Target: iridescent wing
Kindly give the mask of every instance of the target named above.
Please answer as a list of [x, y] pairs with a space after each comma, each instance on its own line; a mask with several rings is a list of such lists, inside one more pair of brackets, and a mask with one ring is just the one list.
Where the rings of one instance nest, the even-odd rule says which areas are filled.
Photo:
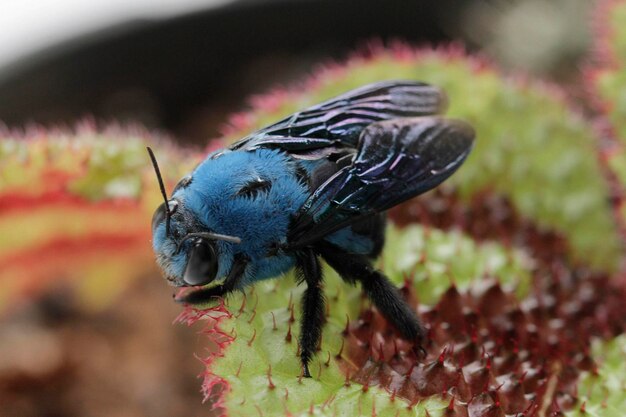
[[277, 123], [254, 133], [233, 144], [229, 149], [236, 150], [250, 150], [258, 148], [278, 148], [290, 153], [294, 156], [306, 156], [322, 157], [336, 148], [356, 148], [362, 131], [366, 126], [379, 121], [404, 117], [412, 117], [436, 114], [444, 110], [446, 103], [446, 96], [439, 88], [423, 83], [411, 81], [385, 81], [364, 86], [292, 115]]
[[288, 236], [288, 248], [296, 248], [306, 246], [335, 231], [369, 215], [381, 212], [437, 186], [456, 171], [468, 155], [473, 145], [474, 131], [466, 122], [436, 117], [421, 117], [390, 120], [372, 124], [366, 127], [359, 137], [357, 151], [351, 164], [341, 169], [316, 189], [305, 203], [291, 225]]

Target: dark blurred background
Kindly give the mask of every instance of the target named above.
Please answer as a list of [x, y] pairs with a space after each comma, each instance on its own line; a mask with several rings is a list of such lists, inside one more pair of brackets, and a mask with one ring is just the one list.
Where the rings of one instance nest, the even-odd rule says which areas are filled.
[[[130, 9], [115, 0], [109, 6], [72, 9], [77, 0], [58, 0], [59, 9], [46, 17], [46, 11], [34, 6], [13, 19], [6, 7], [0, 31], [0, 120], [12, 127], [31, 122], [48, 124], [70, 123], [83, 116], [92, 115], [101, 121], [137, 121], [151, 128], [168, 130], [181, 140], [199, 144], [218, 134], [217, 129], [227, 113], [241, 109], [243, 98], [278, 84], [284, 85], [310, 72], [316, 63], [338, 60], [372, 40], [388, 41], [398, 39], [419, 45], [461, 41], [471, 50], [481, 50], [504, 66], [564, 81], [575, 75], [576, 63], [588, 45], [587, 16], [590, 2], [583, 0], [385, 0], [299, 0], [295, 1], [263, 0], [215, 1], [185, 0], [174, 10], [155, 11], [160, 4], [175, 3], [170, 1], [140, 2]], [[29, 18], [37, 23], [60, 20], [69, 13], [75, 13], [66, 25], [28, 26]], [[39, 32], [39, 37], [19, 49], [20, 33]], [[10, 54], [3, 62], [2, 49], [3, 30]], [[74, 31], [71, 22], [92, 21], [95, 29], [83, 22]], [[10, 37], [6, 36], [9, 27], [20, 28]], [[59, 33], [70, 38], [55, 43]], [[99, 21], [93, 13], [105, 16]]]
[[[201, 145], [217, 134], [228, 113], [246, 108], [245, 98], [277, 85], [284, 86], [313, 72], [316, 64], [343, 59], [372, 40], [385, 42], [400, 40], [421, 46], [460, 42], [471, 51], [486, 55], [505, 68], [577, 86], [578, 66], [589, 45], [589, 2], [585, 0], [304, 0], [136, 1], [132, 6], [120, 1], [43, 0], [29, 3], [7, 2], [0, 5], [0, 122], [17, 129], [36, 123], [46, 126], [71, 126], [79, 119], [92, 116], [102, 127], [111, 121], [136, 122], [167, 133], [180, 142]], [[171, 291], [153, 270], [105, 307], [88, 311], [76, 304], [71, 289], [59, 288], [0, 314], [0, 416], [182, 416], [209, 415], [207, 404], [202, 405], [197, 376], [204, 367], [192, 354], [203, 350], [194, 331], [170, 324], [181, 308], [171, 301]], [[170, 5], [158, 13], [156, 8]]]

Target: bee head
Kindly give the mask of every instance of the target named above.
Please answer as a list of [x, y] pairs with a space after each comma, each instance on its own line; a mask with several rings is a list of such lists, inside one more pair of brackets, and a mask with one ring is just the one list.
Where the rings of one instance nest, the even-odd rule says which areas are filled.
[[[218, 267], [218, 257], [217, 240], [221, 240], [234, 243], [240, 243], [240, 238], [213, 233], [201, 226], [191, 211], [186, 209], [183, 203], [175, 198], [168, 199], [156, 159], [151, 149], [147, 148], [157, 176], [164, 201], [155, 211], [152, 220], [153, 245], [158, 262], [168, 282], [176, 286], [200, 286], [209, 284], [216, 278]], [[189, 182], [189, 177], [182, 179], [175, 190], [183, 186], [185, 182]]]

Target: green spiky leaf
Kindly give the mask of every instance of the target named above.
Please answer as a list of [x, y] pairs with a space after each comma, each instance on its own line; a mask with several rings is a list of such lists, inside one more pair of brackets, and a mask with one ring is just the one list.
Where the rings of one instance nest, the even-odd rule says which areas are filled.
[[587, 372], [583, 375], [579, 386], [580, 398], [580, 407], [567, 413], [568, 416], [577, 417], [618, 417], [623, 416], [626, 404], [626, 336], [622, 335], [610, 341], [595, 341], [593, 347], [593, 355], [601, 364], [595, 372]]

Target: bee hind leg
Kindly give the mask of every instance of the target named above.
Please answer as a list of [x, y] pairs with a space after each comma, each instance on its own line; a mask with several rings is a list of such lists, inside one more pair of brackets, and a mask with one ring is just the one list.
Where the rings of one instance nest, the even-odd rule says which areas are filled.
[[417, 351], [423, 351], [422, 346], [425, 332], [415, 312], [405, 301], [398, 290], [383, 273], [373, 268], [369, 260], [364, 256], [347, 253], [340, 248], [330, 244], [324, 244], [319, 250], [322, 257], [345, 281], [352, 283], [359, 282], [368, 297], [386, 319], [394, 325], [404, 338], [415, 343]]
[[323, 278], [319, 260], [316, 254], [310, 249], [300, 251], [296, 254], [297, 260], [296, 269], [299, 282], [306, 282], [307, 288], [302, 297], [302, 310], [300, 340], [300, 356], [303, 368], [303, 377], [311, 377], [308, 366], [316, 351], [321, 338], [322, 328], [324, 323], [325, 303], [322, 285]]

